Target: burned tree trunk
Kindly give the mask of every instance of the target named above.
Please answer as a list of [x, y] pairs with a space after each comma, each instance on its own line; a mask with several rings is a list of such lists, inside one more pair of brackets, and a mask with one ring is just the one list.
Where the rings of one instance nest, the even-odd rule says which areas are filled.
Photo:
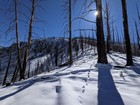
[[15, 82], [16, 78], [17, 78], [18, 66], [18, 61], [17, 63], [12, 77], [11, 82]]
[[140, 14], [139, 9], [137, 3], [136, 6], [138, 18], [139, 24], [140, 22]]
[[9, 51], [9, 57], [8, 64], [6, 70], [5, 76], [4, 77], [3, 84], [1, 85], [5, 85], [8, 74], [9, 69], [10, 67], [12, 55], [12, 46]]
[[106, 2], [105, 9], [105, 20], [107, 32], [107, 53], [109, 53], [111, 49], [110, 50], [111, 39], [110, 26], [110, 14], [109, 3]]
[[139, 50], [140, 50], [140, 38], [138, 28], [136, 21], [135, 22], [135, 26], [137, 38], [137, 42]]
[[83, 54], [84, 48], [83, 45], [84, 47], [83, 43], [84, 45], [83, 41], [83, 37], [81, 31], [80, 32], [80, 47], [82, 51]]
[[20, 73], [21, 76], [22, 74], [22, 69], [21, 58], [21, 54], [20, 47], [19, 38], [18, 25], [18, 0], [14, 0], [15, 2], [15, 18], [16, 32], [16, 39], [17, 45], [17, 49], [18, 55], [17, 53], [18, 59], [19, 64], [18, 62], [19, 65]]
[[112, 49], [114, 52], [115, 40], [115, 35], [114, 28], [114, 24], [112, 20]]
[[1, 63], [1, 58], [0, 61], [0, 72], [2, 70]]
[[124, 31], [124, 35], [126, 47], [126, 55], [127, 61], [126, 65], [129, 66], [133, 65], [132, 54], [130, 42], [129, 32], [128, 25], [128, 18], [127, 20], [128, 16], [127, 18], [127, 13], [126, 0], [121, 0], [122, 4], [122, 9], [123, 21]]
[[70, 59], [69, 60], [71, 66], [73, 62], [72, 53], [72, 4], [71, 0], [69, 0], [69, 53]]
[[104, 35], [103, 26], [102, 11], [102, 4], [101, 0], [96, 0], [96, 9], [98, 13], [98, 14], [96, 18], [96, 26], [97, 32], [96, 30], [97, 40], [97, 45], [98, 59], [98, 63], [103, 63], [107, 64], [108, 63], [106, 53], [105, 42]]
[[54, 54], [55, 62], [55, 66], [58, 66], [58, 56], [59, 54], [58, 49], [58, 45], [59, 44], [55, 45], [54, 50]]
[[30, 21], [29, 26], [28, 37], [28, 41], [26, 46], [26, 50], [24, 56], [23, 68], [21, 77], [19, 78], [21, 79], [25, 79], [25, 74], [27, 62], [29, 54], [30, 44], [31, 44], [32, 30], [33, 24], [35, 9], [35, 1], [37, 0], [32, 0], [32, 7]]

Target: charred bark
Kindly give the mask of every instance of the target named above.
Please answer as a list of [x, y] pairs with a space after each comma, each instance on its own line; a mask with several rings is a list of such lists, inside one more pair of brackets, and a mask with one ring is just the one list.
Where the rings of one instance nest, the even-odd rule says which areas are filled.
[[126, 49], [126, 55], [127, 61], [126, 65], [129, 66], [133, 65], [132, 54], [130, 40], [129, 32], [128, 25], [128, 18], [127, 13], [126, 0], [121, 0], [122, 4], [122, 10], [123, 20], [124, 34]]
[[97, 40], [97, 45], [98, 59], [98, 63], [102, 63], [107, 64], [108, 63], [106, 53], [105, 42], [104, 35], [103, 26], [102, 11], [102, 1], [100, 0], [96, 0], [96, 9], [98, 12], [98, 14], [96, 18], [96, 24], [97, 32], [96, 30]]

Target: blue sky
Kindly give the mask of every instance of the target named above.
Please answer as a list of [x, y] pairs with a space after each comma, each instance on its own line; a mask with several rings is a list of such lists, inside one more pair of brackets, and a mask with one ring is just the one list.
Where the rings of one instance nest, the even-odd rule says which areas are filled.
[[[64, 34], [64, 16], [62, 13], [62, 8], [63, 0], [42, 0], [42, 2], [40, 2], [42, 8], [37, 10], [36, 13], [36, 19], [41, 22], [37, 22], [33, 25], [35, 26], [33, 30], [34, 31], [33, 36], [33, 38], [37, 38], [52, 37], [52, 36], [57, 37], [68, 37], [68, 34]], [[9, 24], [9, 19], [6, 18], [10, 16], [10, 12], [4, 11], [6, 9], [13, 5], [11, 3], [7, 3], [6, 0], [0, 0], [0, 9], [2, 10], [0, 13], [0, 31], [1, 29], [0, 36], [0, 46], [7, 46], [13, 42], [13, 40], [9, 40], [14, 36], [14, 33], [10, 33], [5, 39], [5, 30], [8, 28]], [[120, 36], [122, 35], [121, 32], [123, 31], [122, 22], [122, 15], [121, 4], [121, 0], [106, 0], [110, 3], [111, 7], [111, 13], [115, 21], [114, 25], [118, 28]], [[131, 31], [134, 29], [133, 20], [134, 19], [136, 19], [137, 21], [136, 2], [140, 5], [140, 0], [125, 0], [127, 1], [128, 12], [129, 26], [130, 33], [131, 35]], [[81, 20], [73, 20], [73, 34], [74, 37], [79, 35], [79, 33], [75, 31], [74, 32], [75, 29], [84, 28], [89, 28], [94, 27], [95, 29], [95, 25], [93, 24], [88, 23]], [[20, 41], [25, 41], [27, 37], [28, 27], [28, 25], [20, 21], [19, 22]], [[73, 19], [80, 15], [82, 0], [78, 0], [78, 2], [77, 3], [73, 9], [73, 15], [72, 13]], [[96, 16], [95, 18], [93, 11], [85, 18], [95, 21]], [[30, 5], [29, 0], [18, 0], [22, 3], [30, 7]], [[28, 10], [21, 6], [20, 5], [19, 9], [28, 15]], [[26, 19], [23, 15], [19, 15], [22, 20], [26, 20]], [[90, 34], [92, 33], [87, 31], [86, 34]], [[94, 4], [93, 6], [92, 4], [91, 8], [95, 8]], [[101, 0], [103, 1], [103, 7], [104, 5], [105, 0]]]

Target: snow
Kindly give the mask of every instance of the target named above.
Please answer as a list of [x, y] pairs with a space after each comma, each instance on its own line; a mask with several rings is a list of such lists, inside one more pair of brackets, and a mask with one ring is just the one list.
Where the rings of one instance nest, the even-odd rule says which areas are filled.
[[[27, 69], [29, 69], [29, 64], [30, 66], [30, 71], [34, 71], [37, 67], [36, 67], [38, 63], [39, 65], [39, 66], [47, 60], [47, 58], [51, 57], [48, 55], [47, 56], [39, 57], [32, 60], [30, 60], [32, 61], [28, 63]], [[35, 67], [35, 65], [36, 65], [36, 66]]]
[[[49, 73], [43, 73], [39, 75], [33, 77], [27, 80], [22, 80], [24, 81], [17, 82], [8, 87], [0, 87], [0, 105], [139, 105], [140, 89], [139, 90], [140, 84], [140, 58], [138, 57], [134, 57], [134, 60], [135, 66], [131, 67], [121, 68], [113, 67], [117, 65], [123, 66], [126, 63], [125, 58], [125, 54], [117, 53], [108, 54], [108, 58], [109, 64], [105, 65], [101, 64], [97, 64], [97, 54], [95, 54], [93, 50], [88, 50], [88, 51], [78, 58], [71, 67], [67, 66], [66, 67], [58, 68], [54, 70]], [[33, 62], [37, 62], [36, 58]], [[41, 59], [46, 59], [44, 58], [38, 58]], [[120, 77], [120, 73], [122, 73], [121, 75]]]

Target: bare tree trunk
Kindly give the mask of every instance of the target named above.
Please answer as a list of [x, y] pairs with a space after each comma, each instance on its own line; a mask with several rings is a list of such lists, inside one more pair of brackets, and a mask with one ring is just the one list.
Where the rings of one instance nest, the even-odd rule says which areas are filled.
[[111, 52], [110, 51], [110, 45], [111, 39], [110, 26], [110, 13], [109, 4], [106, 0], [105, 11], [105, 18], [107, 31], [107, 53]]
[[20, 79], [25, 79], [25, 75], [26, 67], [28, 58], [29, 54], [28, 56], [29, 52], [30, 46], [32, 34], [32, 30], [34, 17], [35, 7], [35, 0], [32, 0], [32, 7], [31, 14], [29, 27], [28, 38], [28, 43], [27, 41], [26, 49], [24, 57], [23, 67], [22, 76], [21, 75]]
[[78, 43], [78, 39], [75, 39], [74, 42], [74, 48], [76, 53], [76, 57], [78, 57], [79, 46]]
[[128, 21], [127, 17], [128, 19], [127, 13], [126, 0], [121, 0], [122, 4], [122, 9], [123, 19], [124, 33], [126, 47], [126, 51], [127, 61], [126, 65], [129, 66], [133, 65], [132, 54], [130, 42], [129, 32], [128, 25]]
[[71, 66], [73, 62], [72, 53], [72, 4], [71, 0], [69, 0], [69, 52], [70, 60], [70, 64]]
[[136, 5], [137, 13], [139, 22], [140, 24], [140, 14], [137, 3]]
[[120, 43], [121, 45], [120, 41], [119, 34], [117, 27], [116, 28], [116, 35], [117, 41], [116, 39], [117, 45], [117, 49], [116, 50], [117, 52], [121, 52], [120, 48], [121, 50]]
[[96, 30], [97, 40], [97, 45], [98, 59], [98, 63], [103, 63], [107, 64], [108, 63], [106, 54], [105, 43], [104, 35], [103, 26], [102, 11], [102, 4], [101, 0], [96, 0], [96, 8], [98, 12], [98, 14], [96, 18], [96, 24], [97, 32]]
[[114, 52], [115, 39], [115, 35], [114, 28], [114, 24], [112, 20], [112, 48]]
[[0, 61], [0, 72], [2, 70], [1, 63], [1, 58]]
[[19, 65], [17, 61], [17, 63], [12, 77], [11, 82], [15, 82], [15, 79], [17, 75], [16, 76], [18, 69], [18, 65]]
[[80, 32], [80, 47], [82, 51], [82, 54], [84, 49], [83, 46], [83, 37], [81, 31]]
[[137, 55], [136, 47], [135, 38], [135, 34], [132, 28], [133, 41], [132, 52], [132, 54]]
[[15, 17], [16, 31], [16, 37], [17, 47], [18, 57], [18, 61], [20, 72], [20, 77], [22, 74], [22, 70], [21, 57], [20, 45], [19, 40], [18, 26], [18, 0], [14, 0], [15, 2]]
[[[94, 52], [95, 55], [95, 47], [96, 45], [95, 38], [96, 40], [94, 31], [92, 31], [92, 35], [93, 41], [92, 43]], [[92, 29], [93, 29], [93, 28], [92, 27]]]
[[140, 49], [140, 38], [138, 28], [136, 21], [135, 22], [135, 26], [137, 38], [137, 40], [139, 51]]
[[54, 50], [54, 54], [55, 62], [55, 66], [58, 66], [58, 56], [59, 54], [58, 49], [58, 45], [55, 45]]
[[9, 51], [9, 59], [6, 71], [3, 82], [2, 86], [3, 85], [5, 85], [8, 74], [9, 69], [10, 67], [12, 55], [12, 48], [10, 48]]
[[30, 70], [31, 62], [29, 60], [29, 64], [28, 73], [28, 79], [30, 76]]

